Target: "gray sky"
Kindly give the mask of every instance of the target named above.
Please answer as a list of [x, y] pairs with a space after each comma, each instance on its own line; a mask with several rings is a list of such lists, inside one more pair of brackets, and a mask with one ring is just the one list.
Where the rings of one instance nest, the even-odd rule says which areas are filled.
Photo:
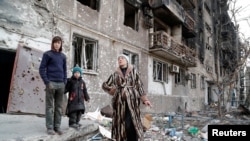
[[236, 9], [239, 9], [239, 12], [236, 12], [236, 16], [237, 22], [239, 25], [239, 32], [243, 34], [244, 34], [245, 37], [250, 39], [250, 0], [236, 0]]

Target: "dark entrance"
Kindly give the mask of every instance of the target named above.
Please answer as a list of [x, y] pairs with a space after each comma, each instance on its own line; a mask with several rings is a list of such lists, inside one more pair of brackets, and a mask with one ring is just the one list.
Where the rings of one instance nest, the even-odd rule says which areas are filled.
[[0, 48], [0, 67], [1, 65], [0, 74], [0, 82], [1, 86], [0, 99], [0, 113], [6, 113], [7, 106], [9, 94], [11, 80], [12, 76], [12, 72], [15, 59], [16, 53], [14, 50], [10, 51], [11, 50], [1, 50]]
[[212, 102], [211, 93], [211, 87], [208, 87], [207, 96], [208, 100], [208, 104], [209, 106]]

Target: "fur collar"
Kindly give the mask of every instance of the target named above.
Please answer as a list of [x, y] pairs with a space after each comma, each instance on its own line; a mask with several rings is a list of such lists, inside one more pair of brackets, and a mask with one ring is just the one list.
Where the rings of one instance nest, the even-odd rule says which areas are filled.
[[[133, 67], [132, 65], [128, 65], [128, 67], [125, 74], [125, 77], [132, 71]], [[124, 78], [123, 74], [120, 68], [121, 67], [117, 67], [116, 72], [123, 78]]]

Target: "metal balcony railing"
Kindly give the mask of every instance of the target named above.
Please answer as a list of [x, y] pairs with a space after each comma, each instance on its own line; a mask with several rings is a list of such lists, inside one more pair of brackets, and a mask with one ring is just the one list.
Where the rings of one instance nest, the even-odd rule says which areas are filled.
[[[162, 31], [157, 31], [151, 34], [150, 35], [151, 41], [150, 50], [160, 49], [167, 53], [173, 55], [170, 57], [175, 57], [174, 61], [175, 60], [180, 60], [178, 61], [183, 62], [188, 63], [192, 65], [196, 64], [195, 61], [196, 55], [197, 57], [196, 51], [183, 44], [180, 43], [175, 40], [169, 35], [166, 32]], [[165, 57], [164, 55], [163, 57]]]
[[190, 31], [194, 31], [195, 26], [195, 22], [193, 18], [186, 12], [185, 13], [185, 17], [184, 22], [186, 26]]
[[230, 42], [231, 41], [224, 41], [222, 42], [221, 43], [221, 49], [225, 51], [231, 52], [232, 48], [232, 46]]
[[[150, 5], [153, 11], [155, 17], [157, 17], [162, 20], [168, 23], [168, 22], [172, 23], [173, 22], [175, 23], [184, 22], [184, 8], [175, 0], [155, 0], [153, 1], [149, 1], [149, 5]], [[169, 17], [170, 14], [172, 18], [172, 21], [166, 20], [167, 18], [165, 17]]]
[[195, 0], [182, 0], [180, 1], [181, 5], [185, 8], [183, 9], [194, 9], [196, 7], [196, 3]]
[[183, 45], [185, 48], [185, 54], [184, 59], [190, 62], [195, 62], [195, 58], [197, 55], [195, 50], [190, 48], [185, 45]]

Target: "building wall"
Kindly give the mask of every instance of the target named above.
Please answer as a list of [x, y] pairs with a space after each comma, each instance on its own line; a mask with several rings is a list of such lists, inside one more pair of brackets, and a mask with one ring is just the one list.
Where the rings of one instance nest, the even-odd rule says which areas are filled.
[[[154, 105], [154, 109], [141, 108], [147, 112], [158, 112], [175, 111], [179, 108], [189, 111], [196, 110], [201, 110], [206, 103], [207, 95], [207, 88], [200, 89], [200, 75], [208, 76], [207, 71], [197, 58], [197, 67], [187, 69], [184, 65], [179, 67], [185, 69], [187, 73], [196, 73], [196, 88], [192, 90], [190, 80], [186, 80], [185, 85], [175, 85], [175, 74], [168, 73], [168, 83], [157, 82], [153, 81], [153, 60], [156, 59], [171, 65], [173, 62], [151, 54], [148, 52], [149, 48], [149, 29], [143, 28], [143, 14], [140, 9], [138, 14], [139, 24], [139, 30], [137, 31], [123, 24], [124, 20], [124, 0], [110, 0], [100, 1], [100, 10], [94, 10], [89, 7], [79, 3], [75, 0], [53, 0], [49, 1], [33, 0], [24, 1], [2, 0], [0, 4], [1, 11], [0, 16], [0, 48], [15, 50], [20, 42], [31, 47], [44, 51], [49, 49], [51, 40], [53, 36], [58, 35], [64, 39], [63, 48], [64, 52], [67, 56], [68, 68], [68, 76], [70, 76], [73, 65], [73, 54], [72, 38], [73, 34], [78, 34], [98, 41], [98, 68], [95, 73], [84, 70], [84, 78], [86, 82], [91, 99], [90, 104], [87, 104], [87, 110], [93, 111], [99, 107], [100, 108], [110, 103], [111, 97], [104, 92], [101, 88], [102, 84], [115, 69], [117, 66], [117, 56], [125, 49], [139, 55], [139, 69], [145, 90]], [[182, 26], [180, 25], [169, 26], [168, 32], [177, 42], [182, 42]], [[211, 65], [214, 61], [210, 54], [206, 54], [206, 59]], [[211, 24], [211, 15], [205, 13], [204, 18]]]
[[62, 37], [64, 41], [63, 46], [64, 53], [67, 55], [68, 66], [68, 76], [70, 77], [73, 65], [72, 36], [74, 32], [80, 35], [94, 39], [98, 41], [98, 69], [96, 73], [92, 73], [84, 72], [84, 78], [87, 84], [89, 92], [91, 96], [91, 106], [87, 107], [91, 110], [95, 110], [95, 108], [104, 106], [106, 104], [110, 103], [110, 98], [106, 99], [102, 97], [108, 97], [106, 93], [101, 89], [101, 85], [116, 68], [117, 66], [117, 56], [122, 52], [123, 48], [139, 55], [139, 68], [145, 88], [146, 93], [147, 91], [147, 68], [148, 64], [147, 57], [148, 39], [148, 31], [141, 26], [141, 20], [142, 14], [139, 10], [138, 18], [139, 17], [139, 31], [136, 31], [124, 25], [123, 26], [124, 16], [124, 1], [108, 0], [110, 1], [101, 1], [101, 7], [99, 12], [74, 0], [70, 1], [65, 0], [61, 1], [54, 0], [47, 3], [44, 1], [17, 1], [19, 2], [3, 0], [5, 1], [1, 1], [2, 12], [1, 17], [1, 47], [5, 49], [10, 49], [15, 50], [20, 42], [31, 47], [40, 49], [44, 51], [50, 49], [50, 43], [53, 36], [58, 35]]

